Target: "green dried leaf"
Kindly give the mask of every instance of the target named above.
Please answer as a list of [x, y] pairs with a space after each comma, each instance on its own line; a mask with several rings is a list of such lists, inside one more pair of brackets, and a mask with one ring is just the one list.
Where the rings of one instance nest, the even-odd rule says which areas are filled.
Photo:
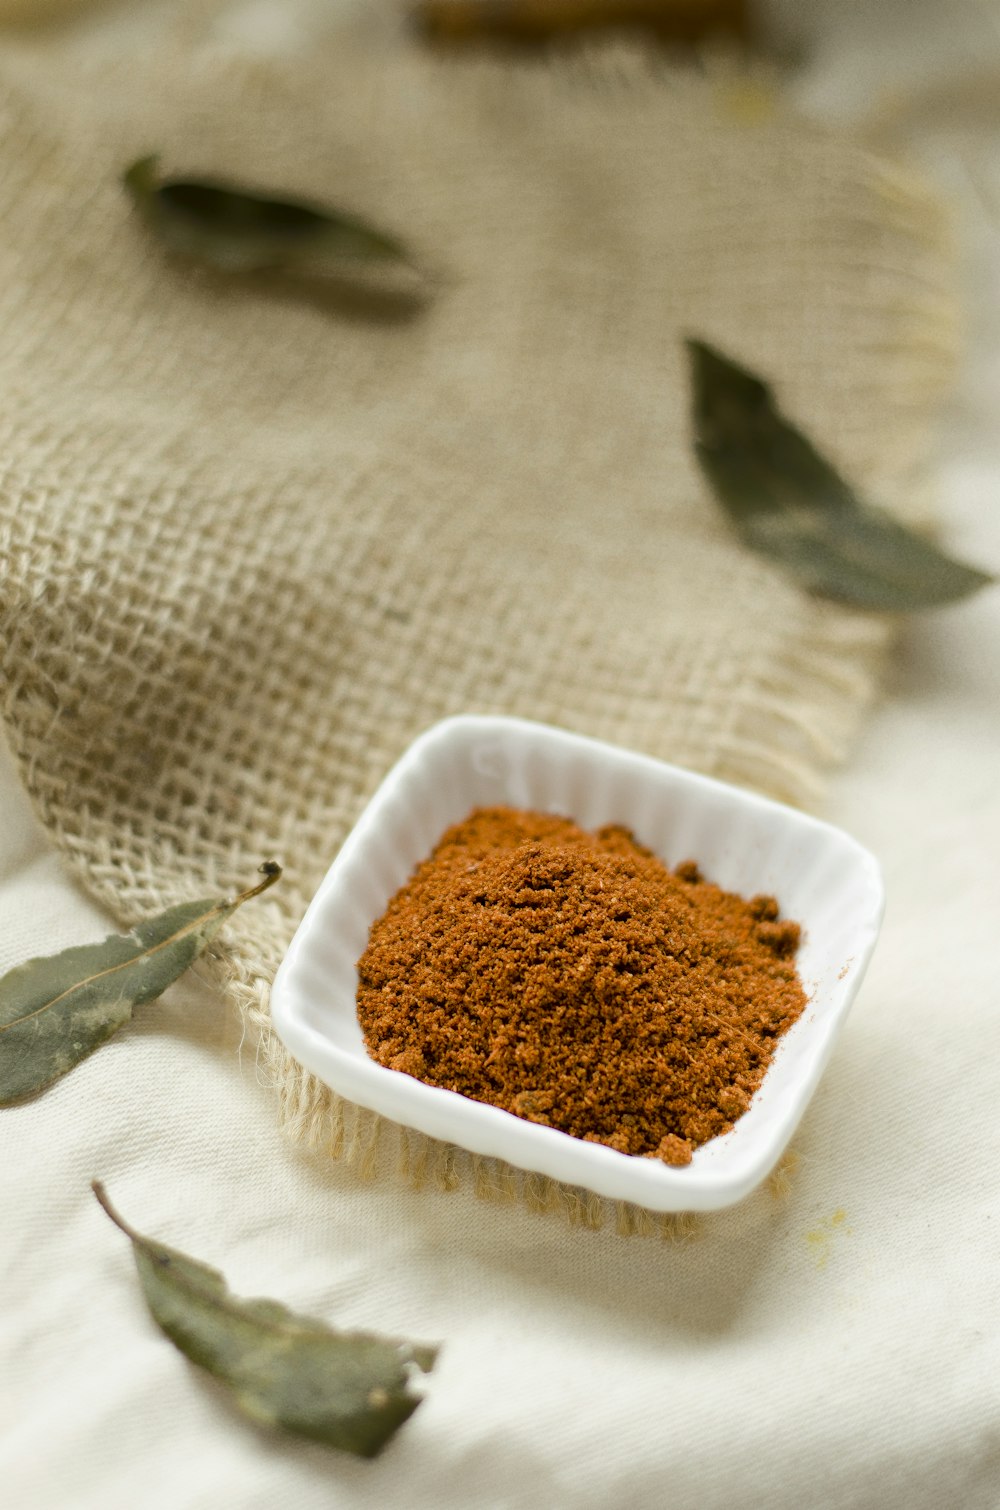
[[337, 1332], [318, 1319], [294, 1313], [279, 1303], [264, 1299], [241, 1300], [231, 1294], [222, 1273], [136, 1232], [114, 1210], [100, 1182], [93, 1182], [94, 1194], [111, 1219], [131, 1240], [144, 1295], [153, 1318], [179, 1350], [229, 1388], [242, 1412], [261, 1425], [280, 1428], [363, 1457], [375, 1457], [419, 1404], [422, 1397], [409, 1393], [410, 1368], [432, 1369], [438, 1349], [365, 1333]]
[[787, 572], [806, 590], [869, 610], [905, 612], [942, 605], [962, 598], [995, 580], [988, 574], [951, 558], [882, 511], [865, 503], [815, 449], [807, 437], [781, 416], [768, 385], [702, 341], [687, 341], [692, 373], [695, 451], [716, 497], [748, 546]]
[[273, 861], [261, 867], [265, 879], [251, 889], [229, 900], [185, 902], [141, 923], [126, 935], [111, 935], [99, 943], [70, 948], [56, 955], [29, 960], [0, 979], [0, 1107], [37, 1092], [67, 1073], [130, 1020], [134, 1007], [157, 997], [193, 962], [239, 905], [273, 885], [282, 872]]
[[160, 178], [157, 155], [136, 160], [123, 174], [123, 183], [145, 223], [169, 251], [221, 272], [234, 273], [274, 271], [315, 276], [343, 272], [361, 264], [411, 265], [403, 242], [355, 217], [312, 202], [260, 194], [217, 179]]

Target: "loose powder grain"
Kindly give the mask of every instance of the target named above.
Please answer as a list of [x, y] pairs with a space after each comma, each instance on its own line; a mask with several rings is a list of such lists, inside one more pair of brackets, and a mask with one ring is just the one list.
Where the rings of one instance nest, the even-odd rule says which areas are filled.
[[679, 1165], [689, 1162], [695, 1147], [733, 1127], [761, 1083], [778, 1039], [801, 1014], [806, 999], [794, 963], [801, 928], [781, 918], [773, 897], [742, 898], [705, 881], [692, 861], [671, 871], [625, 829], [613, 825], [588, 834], [569, 819], [498, 807], [479, 809], [448, 830], [373, 926], [359, 966], [358, 1015], [370, 1054], [381, 1064], [586, 1140]]

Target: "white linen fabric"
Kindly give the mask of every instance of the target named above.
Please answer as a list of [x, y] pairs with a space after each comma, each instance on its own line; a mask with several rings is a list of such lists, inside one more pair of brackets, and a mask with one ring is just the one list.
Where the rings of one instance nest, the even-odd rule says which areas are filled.
[[[1000, 1501], [1000, 1208], [1000, 1123], [996, 1111], [1000, 1032], [994, 957], [1000, 886], [1000, 795], [995, 776], [1000, 696], [1000, 604], [996, 590], [908, 630], [886, 700], [824, 809], [881, 856], [890, 900], [884, 936], [840, 1048], [796, 1141], [798, 1164], [780, 1184], [669, 1239], [586, 1230], [460, 1189], [409, 1189], [277, 1139], [272, 1100], [206, 972], [194, 971], [130, 1028], [38, 1101], [0, 1114], [3, 1135], [0, 1486], [11, 1510], [169, 1510], [208, 1507], [542, 1507], [728, 1510], [734, 1502], [773, 1509], [994, 1510]], [[346, 1326], [363, 1326], [445, 1344], [419, 1410], [379, 1461], [367, 1464], [255, 1430], [161, 1337], [144, 1312], [126, 1241], [104, 1218], [87, 1186], [97, 1175], [134, 1225], [223, 1268], [238, 1294], [269, 1294]], [[1000, 323], [1000, 235], [968, 214], [977, 335], [940, 472], [953, 543], [980, 561], [1000, 560], [1000, 450], [992, 430], [1000, 374], [987, 344]], [[99, 935], [109, 919], [75, 887], [31, 814], [12, 760], [0, 774], [0, 967]]]

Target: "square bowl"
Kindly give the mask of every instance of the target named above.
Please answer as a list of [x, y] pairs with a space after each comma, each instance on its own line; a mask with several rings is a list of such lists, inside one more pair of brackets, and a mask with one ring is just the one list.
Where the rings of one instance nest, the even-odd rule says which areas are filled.
[[[341, 848], [306, 913], [274, 981], [271, 1010], [276, 1030], [294, 1057], [345, 1098], [441, 1141], [656, 1211], [716, 1209], [740, 1201], [770, 1172], [793, 1133], [821, 1077], [874, 948], [885, 903], [880, 872], [874, 857], [844, 832], [817, 819], [747, 791], [624, 749], [541, 724], [503, 717], [459, 716], [437, 723], [416, 740], [385, 779]], [[582, 1140], [377, 1064], [368, 1056], [356, 1012], [357, 969], [372, 924], [448, 827], [477, 807], [497, 804], [567, 816], [589, 831], [608, 824], [624, 824], [669, 867], [693, 858], [707, 879], [746, 897], [762, 892], [776, 895], [783, 915], [804, 925], [796, 963], [809, 1001], [802, 1015], [780, 1040], [764, 1081], [733, 1130], [696, 1148], [691, 1164], [678, 1168]]]

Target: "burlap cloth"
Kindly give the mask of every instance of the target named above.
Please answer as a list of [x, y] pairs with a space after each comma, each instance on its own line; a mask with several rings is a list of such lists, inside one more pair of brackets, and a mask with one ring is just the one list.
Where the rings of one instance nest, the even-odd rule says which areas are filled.
[[[451, 712], [496, 711], [556, 722], [802, 803], [814, 799], [872, 695], [891, 626], [805, 597], [733, 540], [691, 462], [682, 335], [695, 332], [774, 378], [788, 407], [880, 501], [911, 514], [925, 433], [950, 365], [952, 317], [948, 252], [936, 208], [897, 173], [847, 142], [779, 116], [747, 122], [719, 86], [618, 49], [547, 62], [436, 61], [399, 42], [290, 64], [176, 49], [68, 70], [54, 47], [8, 48], [2, 63], [0, 264], [0, 636], [6, 729], [36, 807], [75, 874], [123, 923], [176, 900], [246, 885], [265, 856], [285, 861], [282, 885], [236, 917], [211, 965], [238, 1009], [290, 1130], [373, 1161], [378, 1123], [345, 1110], [290, 1060], [268, 1029], [268, 983], [312, 891], [380, 777], [418, 731]], [[433, 299], [420, 312], [215, 282], [170, 264], [131, 216], [117, 178], [124, 163], [157, 148], [169, 169], [209, 170], [326, 198], [399, 230], [434, 274]], [[440, 1178], [460, 1178], [461, 1158], [435, 1150]], [[401, 1136], [402, 1150], [426, 1165], [429, 1145]]]

